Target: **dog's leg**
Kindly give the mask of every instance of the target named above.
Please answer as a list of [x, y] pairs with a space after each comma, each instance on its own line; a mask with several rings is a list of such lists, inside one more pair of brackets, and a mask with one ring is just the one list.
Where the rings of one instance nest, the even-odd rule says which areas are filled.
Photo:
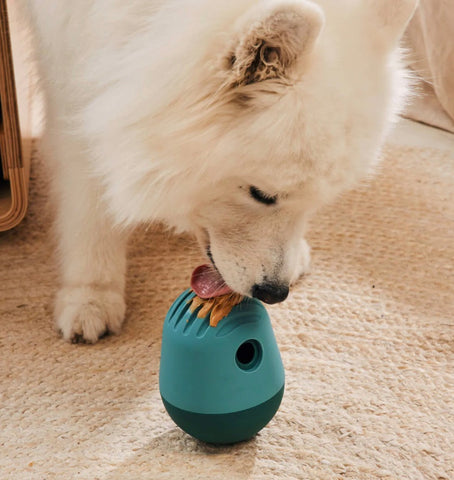
[[[71, 151], [65, 151], [65, 164], [59, 166], [55, 180], [55, 187], [58, 203], [57, 223], [62, 271], [62, 286], [57, 295], [55, 310], [56, 325], [66, 340], [73, 342], [82, 341], [94, 343], [107, 332], [118, 333], [123, 322], [125, 311], [124, 291], [125, 283], [127, 233], [114, 228], [106, 213], [105, 208], [99, 194], [99, 186], [83, 170], [83, 163], [72, 161]], [[53, 154], [58, 153], [53, 147]]]
[[310, 247], [307, 242], [303, 237], [299, 244], [295, 264], [295, 268], [292, 276], [290, 282], [291, 285], [295, 284], [302, 275], [309, 273], [310, 269]]

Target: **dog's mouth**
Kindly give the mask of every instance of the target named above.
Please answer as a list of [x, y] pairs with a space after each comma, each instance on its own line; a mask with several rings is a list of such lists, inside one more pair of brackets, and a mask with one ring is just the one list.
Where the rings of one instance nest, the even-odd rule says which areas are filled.
[[214, 261], [209, 246], [206, 250], [207, 255], [210, 260], [211, 264], [204, 264], [199, 266], [193, 271], [191, 279], [191, 287], [198, 296], [203, 299], [208, 299], [232, 293], [232, 289], [228, 286], [217, 268]]

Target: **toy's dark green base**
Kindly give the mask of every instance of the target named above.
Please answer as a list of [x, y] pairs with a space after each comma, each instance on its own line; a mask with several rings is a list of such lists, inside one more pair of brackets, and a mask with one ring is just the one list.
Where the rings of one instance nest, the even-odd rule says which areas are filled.
[[223, 414], [204, 414], [183, 410], [169, 403], [161, 396], [165, 407], [170, 416], [179, 427], [192, 436], [207, 443], [230, 444], [250, 439], [266, 426], [276, 413], [280, 405], [284, 391], [284, 385], [272, 398], [254, 407], [247, 409], [235, 412]]

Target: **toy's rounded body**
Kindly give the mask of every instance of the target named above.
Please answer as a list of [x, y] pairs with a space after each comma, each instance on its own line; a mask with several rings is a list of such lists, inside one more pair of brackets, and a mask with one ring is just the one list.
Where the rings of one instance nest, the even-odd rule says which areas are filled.
[[209, 443], [234, 443], [251, 438], [271, 420], [280, 405], [284, 389], [284, 369], [268, 315], [262, 304], [256, 300], [246, 299], [232, 309], [216, 328], [210, 327], [208, 318], [197, 318], [198, 309], [191, 314], [188, 303], [195, 294], [188, 289], [174, 302], [165, 319], [163, 331], [160, 373], [160, 391], [165, 408], [176, 424], [192, 436]]

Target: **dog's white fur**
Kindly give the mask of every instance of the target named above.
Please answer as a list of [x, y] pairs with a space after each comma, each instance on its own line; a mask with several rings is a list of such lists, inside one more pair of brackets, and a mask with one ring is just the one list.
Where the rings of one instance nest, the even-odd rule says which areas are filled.
[[[267, 281], [278, 285], [292, 282], [308, 267], [309, 249], [303, 238], [305, 221], [312, 212], [366, 175], [376, 162], [386, 131], [400, 109], [406, 90], [396, 47], [418, 0], [233, 0], [218, 2], [210, 0], [21, 0], [34, 30], [40, 76], [45, 97], [47, 120], [44, 149], [55, 170], [54, 188], [59, 204], [57, 227], [60, 239], [63, 285], [57, 297], [56, 321], [66, 340], [80, 337], [92, 343], [107, 330], [118, 333], [123, 321], [127, 231], [139, 222], [160, 221], [179, 231], [194, 231], [204, 249], [209, 245], [215, 262], [227, 283], [236, 291], [250, 296], [252, 286]], [[262, 205], [249, 195], [250, 184], [278, 198], [276, 205]]]

